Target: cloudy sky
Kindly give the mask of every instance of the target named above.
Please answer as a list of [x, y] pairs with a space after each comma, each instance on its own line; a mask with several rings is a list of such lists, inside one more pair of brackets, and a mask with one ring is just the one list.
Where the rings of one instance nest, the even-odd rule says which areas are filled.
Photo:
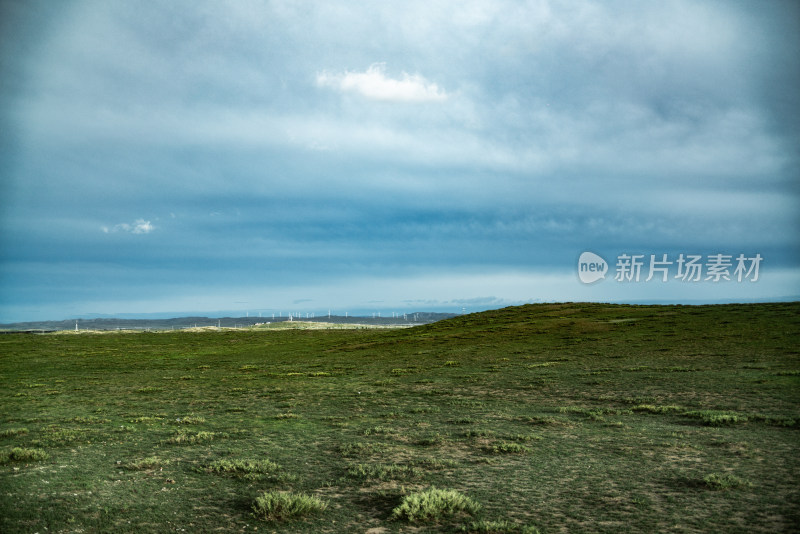
[[[0, 0], [0, 322], [123, 314], [235, 311], [249, 313], [475, 310], [536, 301], [709, 302], [800, 299], [800, 4], [792, 1], [401, 1], [395, 2], [231, 0], [227, 1], [70, 1]], [[577, 259], [588, 250], [607, 261], [607, 276], [589, 285], [580, 280]], [[700, 280], [681, 278], [679, 255], [700, 257]], [[618, 276], [625, 255], [642, 255], [641, 279]], [[663, 269], [647, 282], [653, 254]], [[714, 269], [726, 271], [730, 280], [706, 278]]]

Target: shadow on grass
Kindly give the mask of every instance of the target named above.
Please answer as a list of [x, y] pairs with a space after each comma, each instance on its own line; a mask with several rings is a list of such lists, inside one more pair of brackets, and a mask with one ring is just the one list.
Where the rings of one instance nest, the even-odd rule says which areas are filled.
[[679, 477], [671, 478], [665, 480], [665, 486], [678, 490], [687, 490], [703, 491], [709, 488], [702, 478], [694, 478], [683, 476]]
[[366, 513], [383, 521], [392, 521], [392, 510], [402, 502], [403, 494], [398, 490], [378, 490], [372, 493], [369, 493], [357, 500], [357, 506], [362, 509]]

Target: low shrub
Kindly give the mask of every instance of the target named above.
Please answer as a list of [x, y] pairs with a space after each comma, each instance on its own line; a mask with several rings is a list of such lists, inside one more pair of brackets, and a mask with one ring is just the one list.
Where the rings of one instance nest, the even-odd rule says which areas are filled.
[[484, 447], [485, 452], [496, 454], [524, 454], [530, 452], [530, 448], [527, 447], [518, 443], [503, 441]]
[[191, 433], [183, 431], [180, 431], [166, 442], [173, 444], [194, 444], [212, 440], [218, 437], [228, 437], [224, 434], [207, 431], [202, 431], [194, 433]]
[[752, 420], [762, 422], [772, 426], [787, 427], [794, 427], [799, 425], [800, 420], [789, 417], [777, 416], [769, 416], [760, 414], [752, 415]]
[[458, 418], [452, 419], [448, 421], [450, 424], [459, 425], [472, 425], [477, 423], [478, 422], [474, 419], [467, 417], [462, 417]]
[[403, 519], [410, 522], [421, 521], [436, 521], [460, 513], [464, 513], [472, 515], [478, 512], [481, 508], [480, 504], [459, 492], [455, 490], [445, 490], [432, 487], [427, 490], [410, 494], [405, 497], [399, 506], [392, 511], [392, 519]]
[[111, 421], [105, 418], [99, 418], [91, 416], [76, 416], [71, 421], [76, 423], [85, 424], [103, 424], [108, 423]]
[[205, 418], [197, 416], [186, 416], [182, 418], [176, 418], [175, 422], [178, 424], [201, 424], [205, 423]]
[[725, 426], [747, 422], [748, 418], [744, 416], [729, 412], [710, 410], [702, 410], [700, 411], [689, 411], [684, 413], [685, 416], [702, 420], [703, 424], [710, 426]]
[[451, 459], [431, 458], [417, 458], [413, 463], [429, 470], [438, 470], [454, 468], [459, 466], [459, 462]]
[[374, 427], [368, 428], [363, 431], [364, 436], [383, 434], [388, 434], [393, 432], [393, 429], [389, 427], [379, 425]]
[[159, 422], [163, 420], [163, 418], [156, 416], [150, 417], [152, 416], [139, 416], [141, 417], [136, 417], [128, 421], [134, 423], [155, 423]]
[[256, 498], [252, 506], [252, 509], [256, 517], [269, 521], [292, 519], [324, 511], [327, 507], [327, 503], [316, 497], [303, 494], [298, 494], [287, 492], [270, 491], [264, 493]]
[[0, 456], [0, 463], [17, 462], [29, 462], [46, 460], [49, 456], [44, 450], [40, 449], [14, 447], [11, 451]]
[[470, 534], [539, 534], [539, 530], [533, 527], [517, 525], [505, 520], [494, 521], [484, 520], [470, 522], [470, 524], [462, 527], [461, 531]]
[[156, 456], [152, 456], [136, 461], [130, 462], [124, 466], [130, 470], [150, 470], [163, 467], [171, 463], [167, 460], [162, 460]]
[[496, 432], [492, 430], [479, 429], [477, 430], [468, 430], [463, 433], [463, 436], [467, 438], [490, 438], [496, 436]]
[[0, 431], [0, 438], [14, 437], [16, 436], [28, 434], [28, 428], [13, 428]]
[[636, 412], [646, 412], [658, 414], [673, 413], [683, 411], [679, 406], [671, 405], [660, 405], [644, 404], [640, 404], [633, 407], [632, 410]]
[[712, 473], [704, 477], [703, 481], [708, 488], [715, 490], [726, 490], [752, 486], [751, 483], [734, 475], [728, 473], [722, 474]]
[[281, 468], [279, 465], [269, 460], [227, 459], [220, 459], [209, 464], [204, 468], [211, 473], [226, 474], [248, 478], [259, 478], [255, 475], [264, 475], [273, 473]]

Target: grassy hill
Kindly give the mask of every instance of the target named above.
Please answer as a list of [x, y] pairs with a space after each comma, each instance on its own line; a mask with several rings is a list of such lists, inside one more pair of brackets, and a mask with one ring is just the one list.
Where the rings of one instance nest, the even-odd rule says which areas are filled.
[[257, 531], [284, 532], [790, 532], [800, 526], [800, 303], [715, 306], [634, 306], [595, 304], [530, 305], [462, 316], [415, 328], [395, 330], [261, 330], [142, 333], [131, 335], [0, 335], [0, 532], [166, 532]]

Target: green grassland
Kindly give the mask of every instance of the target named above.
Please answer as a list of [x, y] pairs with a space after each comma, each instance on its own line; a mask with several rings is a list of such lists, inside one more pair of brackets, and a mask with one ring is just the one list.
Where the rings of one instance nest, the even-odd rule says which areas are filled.
[[800, 303], [713, 306], [636, 306], [593, 304], [529, 305], [463, 316], [420, 327], [389, 330], [236, 330], [124, 334], [0, 335], [0, 532], [17, 532], [509, 532], [798, 532], [800, 519]]

